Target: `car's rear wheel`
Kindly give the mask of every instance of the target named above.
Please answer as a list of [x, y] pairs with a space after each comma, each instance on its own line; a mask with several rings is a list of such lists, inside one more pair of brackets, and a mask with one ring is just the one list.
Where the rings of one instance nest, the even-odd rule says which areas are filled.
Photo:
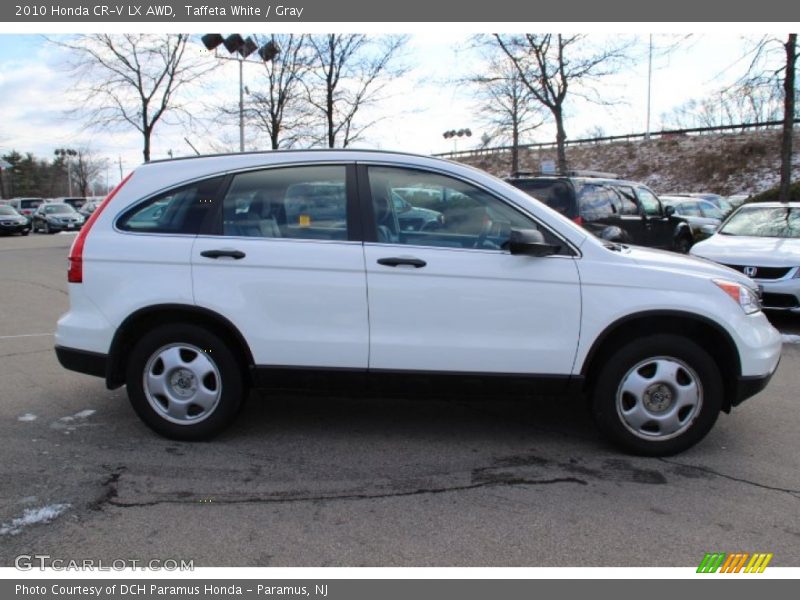
[[599, 428], [615, 443], [634, 453], [652, 456], [665, 456], [680, 452], [699, 442], [712, 428], [719, 414], [723, 398], [723, 384], [717, 365], [705, 350], [688, 338], [667, 334], [660, 334], [629, 342], [612, 355], [603, 366], [595, 385], [593, 396], [593, 412]]
[[141, 419], [157, 433], [173, 439], [190, 440], [208, 439], [223, 430], [235, 418], [245, 393], [245, 386], [241, 367], [233, 354], [218, 336], [202, 328], [187, 324], [164, 325], [149, 332], [140, 339], [129, 356], [126, 381], [130, 402]]

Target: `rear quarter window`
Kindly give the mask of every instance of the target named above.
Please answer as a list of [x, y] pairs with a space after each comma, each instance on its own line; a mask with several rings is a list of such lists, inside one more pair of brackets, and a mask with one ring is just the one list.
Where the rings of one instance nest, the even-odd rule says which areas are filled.
[[124, 213], [117, 223], [117, 227], [124, 231], [147, 233], [159, 233], [195, 235], [199, 233], [209, 213], [213, 209], [223, 177], [214, 178], [175, 188], [157, 195], [142, 203], [138, 204]]

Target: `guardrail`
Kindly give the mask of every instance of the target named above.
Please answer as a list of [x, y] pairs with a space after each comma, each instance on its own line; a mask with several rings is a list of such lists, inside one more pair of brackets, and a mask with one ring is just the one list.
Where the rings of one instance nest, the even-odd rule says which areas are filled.
[[[754, 123], [745, 123], [734, 125], [664, 130], [649, 133], [650, 138], [676, 137], [732, 131], [742, 131], [753, 129], [778, 127], [783, 125], [783, 120]], [[565, 145], [569, 146], [590, 145], [607, 142], [624, 141], [635, 141], [647, 139], [648, 135], [644, 133], [629, 134], [570, 140], [566, 140]], [[514, 147], [509, 145], [448, 152], [433, 154], [438, 157], [456, 158], [487, 155], [511, 151]], [[540, 143], [522, 144], [518, 146], [518, 150], [536, 150], [553, 149], [557, 146], [556, 142], [544, 142]], [[793, 123], [800, 123], [800, 119], [795, 119]]]

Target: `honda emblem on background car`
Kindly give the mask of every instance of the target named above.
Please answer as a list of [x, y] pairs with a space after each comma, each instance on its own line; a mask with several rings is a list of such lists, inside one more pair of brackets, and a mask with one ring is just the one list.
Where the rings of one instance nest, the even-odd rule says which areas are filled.
[[753, 277], [756, 275], [757, 271], [757, 267], [750, 266], [746, 266], [743, 270], [744, 274], [748, 276], [749, 277]]

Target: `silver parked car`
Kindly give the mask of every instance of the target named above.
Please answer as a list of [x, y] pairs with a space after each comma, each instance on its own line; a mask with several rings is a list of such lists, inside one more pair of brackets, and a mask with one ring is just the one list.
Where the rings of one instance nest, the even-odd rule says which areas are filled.
[[715, 261], [741, 272], [755, 280], [763, 290], [762, 299], [764, 309], [787, 310], [800, 313], [800, 202], [784, 203], [771, 202], [767, 203], [750, 203], [741, 207], [726, 220], [716, 234], [707, 240], [697, 244], [691, 250], [692, 254]]

